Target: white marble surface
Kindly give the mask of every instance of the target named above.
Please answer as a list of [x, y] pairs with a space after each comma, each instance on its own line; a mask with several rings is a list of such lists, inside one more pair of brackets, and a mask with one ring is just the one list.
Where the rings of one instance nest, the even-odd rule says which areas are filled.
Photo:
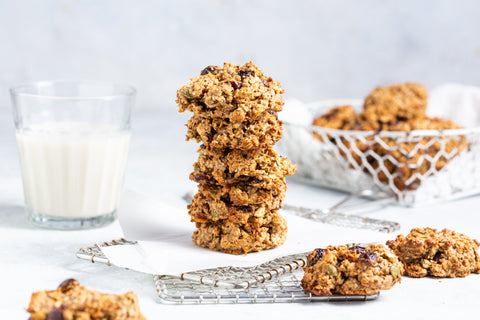
[[[473, 275], [460, 279], [413, 279], [404, 277], [401, 284], [387, 292], [383, 292], [377, 300], [366, 303], [341, 303], [238, 305], [167, 305], [160, 302], [156, 295], [152, 279], [149, 275], [79, 260], [74, 255], [78, 248], [102, 241], [121, 237], [121, 231], [118, 222], [104, 228], [85, 231], [54, 231], [35, 228], [27, 222], [22, 206], [22, 191], [12, 125], [9, 114], [0, 114], [0, 156], [2, 160], [0, 170], [0, 272], [2, 319], [27, 319], [26, 311], [31, 293], [38, 290], [55, 288], [65, 278], [75, 278], [89, 287], [108, 292], [120, 293], [132, 290], [139, 295], [141, 308], [148, 319], [191, 318], [202, 319], [229, 318], [233, 319], [258, 318], [277, 318], [374, 319], [429, 319], [434, 313], [436, 318], [455, 318], [478, 313], [478, 302], [480, 298], [480, 275]], [[195, 159], [196, 143], [184, 141], [186, 115], [177, 115], [175, 105], [171, 104], [163, 108], [137, 111], [133, 117], [134, 131], [125, 187], [161, 197], [178, 197], [195, 186], [187, 178]], [[420, 208], [407, 208], [391, 207], [365, 214], [372, 217], [399, 221], [402, 226], [401, 232], [405, 233], [415, 226], [447, 227], [480, 239], [480, 197], [472, 197], [467, 199]], [[286, 202], [308, 206], [327, 207], [340, 199], [342, 195], [321, 189], [298, 184], [290, 180]], [[351, 237], [355, 234], [355, 229], [344, 229], [345, 234]]]

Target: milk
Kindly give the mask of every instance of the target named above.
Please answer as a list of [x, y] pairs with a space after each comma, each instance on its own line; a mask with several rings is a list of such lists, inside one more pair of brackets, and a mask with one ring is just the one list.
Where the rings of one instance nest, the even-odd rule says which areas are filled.
[[82, 123], [71, 123], [65, 122], [30, 126], [17, 132], [17, 139], [23, 182], [26, 205], [28, 209], [41, 215], [62, 218], [87, 218], [109, 214], [115, 211], [122, 188], [130, 137], [130, 132], [117, 130], [111, 126]]

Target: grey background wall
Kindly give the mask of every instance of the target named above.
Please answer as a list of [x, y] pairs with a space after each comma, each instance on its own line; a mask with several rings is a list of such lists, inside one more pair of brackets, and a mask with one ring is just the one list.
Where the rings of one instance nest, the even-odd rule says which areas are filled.
[[363, 97], [376, 85], [412, 80], [424, 83], [430, 88], [445, 82], [458, 82], [471, 85], [480, 85], [480, 2], [473, 0], [443, 0], [439, 1], [349, 0], [250, 0], [170, 1], [72, 0], [16, 1], [0, 0], [0, 109], [9, 111], [8, 87], [15, 83], [36, 80], [81, 79], [111, 80], [132, 83], [139, 89], [138, 108], [174, 108], [175, 90], [207, 65], [218, 65], [226, 61], [240, 64], [252, 60], [267, 73], [282, 83], [286, 91], [286, 96], [308, 101], [325, 98]]

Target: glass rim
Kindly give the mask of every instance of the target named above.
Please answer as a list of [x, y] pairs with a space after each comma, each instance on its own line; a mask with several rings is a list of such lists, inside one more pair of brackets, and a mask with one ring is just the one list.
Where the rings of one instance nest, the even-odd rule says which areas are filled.
[[[38, 98], [74, 100], [99, 100], [120, 98], [131, 97], [135, 97], [137, 91], [134, 86], [127, 83], [100, 81], [91, 81], [85, 80], [77, 81], [74, 80], [70, 81], [38, 81], [21, 83], [10, 88], [10, 95], [15, 96], [34, 97]], [[82, 85], [95, 87], [96, 86], [112, 86], [121, 88], [121, 93], [109, 93], [102, 95], [87, 95], [83, 96], [81, 95], [77, 96], [73, 95], [69, 96], [61, 96], [46, 94], [35, 93], [33, 89], [43, 86], [44, 87], [53, 87], [57, 85], [75, 85], [79, 86]]]

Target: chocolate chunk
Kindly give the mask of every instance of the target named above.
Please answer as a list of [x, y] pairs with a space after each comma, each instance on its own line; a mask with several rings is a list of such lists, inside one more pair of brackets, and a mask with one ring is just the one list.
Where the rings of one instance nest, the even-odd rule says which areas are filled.
[[201, 75], [205, 75], [212, 72], [216, 70], [216, 67], [214, 66], [208, 66], [202, 70], [200, 74]]

